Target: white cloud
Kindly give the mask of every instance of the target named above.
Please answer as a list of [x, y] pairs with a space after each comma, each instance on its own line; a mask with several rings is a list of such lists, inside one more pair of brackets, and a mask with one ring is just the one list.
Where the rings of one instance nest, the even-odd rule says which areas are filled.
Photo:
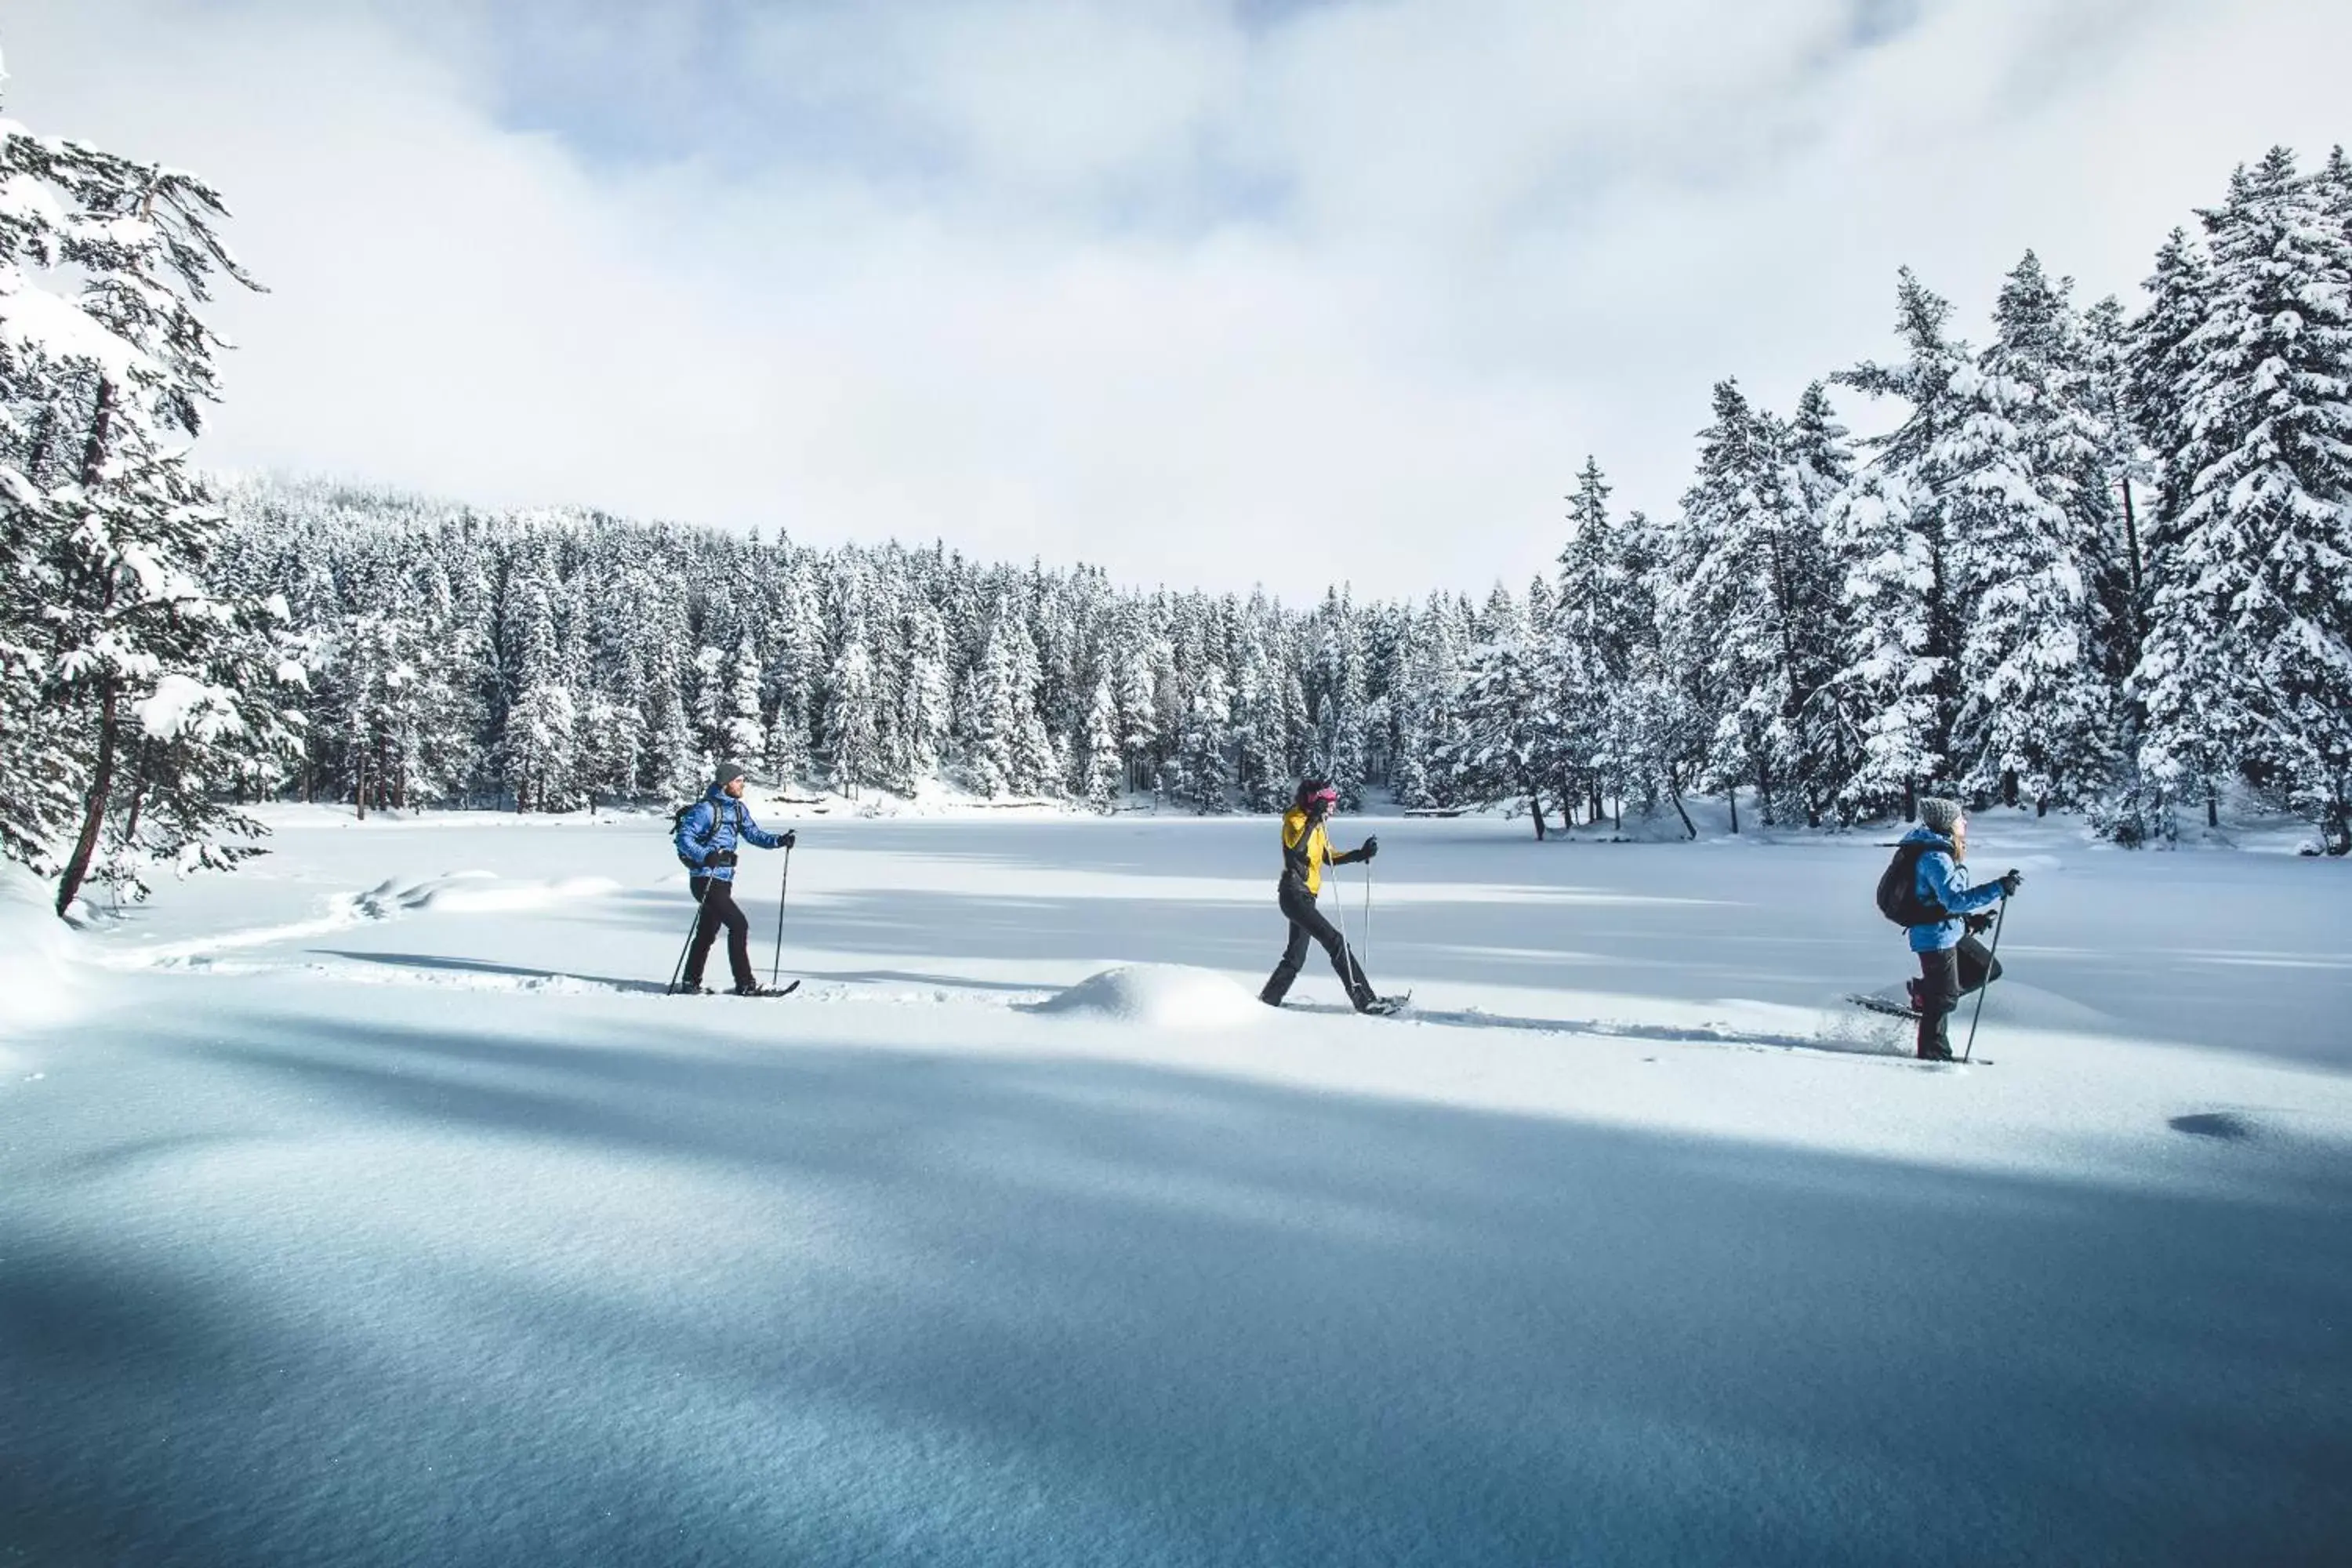
[[2132, 286], [2164, 230], [2220, 195], [2228, 167], [2282, 140], [2316, 154], [2340, 133], [2330, 63], [2352, 56], [2352, 19], [2313, 4], [1990, 0], [1923, 7], [1916, 26], [1858, 50], [1856, 10], [1843, 1], [1320, 5], [1248, 23], [1209, 0], [1000, 0], [764, 12], [712, 59], [708, 11], [545, 0], [501, 13], [264, 0], [16, 0], [5, 19], [10, 112], [36, 125], [200, 169], [233, 198], [237, 244], [274, 292], [224, 310], [241, 349], [208, 452], [215, 462], [345, 470], [494, 502], [565, 500], [829, 539], [938, 536], [982, 554], [1102, 562], [1121, 578], [1313, 591], [1335, 575], [1382, 593], [1523, 579], [1558, 548], [1559, 499], [1591, 450], [1631, 505], [1672, 506], [1715, 378], [1732, 374], [1782, 405], [1811, 377], [1886, 347], [1895, 268], [1908, 261], [1979, 322], [2001, 274], [2029, 244], [2094, 294]]

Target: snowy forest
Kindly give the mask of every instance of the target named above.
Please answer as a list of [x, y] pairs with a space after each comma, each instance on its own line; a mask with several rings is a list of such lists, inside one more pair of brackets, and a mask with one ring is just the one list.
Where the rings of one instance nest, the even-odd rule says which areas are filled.
[[[1505, 806], [1547, 826], [1679, 809], [1691, 793], [1727, 794], [1765, 822], [1833, 826], [1904, 815], [1930, 786], [1984, 802], [2084, 812], [2118, 843], [2161, 842], [2233, 788], [2308, 817], [2330, 854], [2352, 852], [2352, 172], [2340, 150], [2311, 171], [2274, 149], [2157, 251], [2143, 308], [2088, 303], [2029, 253], [2006, 279], [1981, 343], [1958, 334], [1949, 304], [1907, 270], [1895, 291], [1899, 358], [1832, 370], [1782, 414], [1717, 384], [1688, 489], [1664, 516], [1617, 509], [1596, 460], [1573, 479], [1556, 571], [1485, 596], [1367, 603], [1334, 584], [1318, 604], [1114, 585], [1098, 569], [977, 563], [938, 545], [833, 548], [574, 511], [494, 511], [324, 481], [215, 481], [187, 450], [217, 389], [211, 289], [256, 286], [221, 241], [222, 199], [194, 176], [0, 125], [0, 850], [57, 880], [61, 912], [93, 876], [136, 893], [152, 868], [223, 865], [254, 850], [250, 804], [276, 798], [549, 811], [688, 798], [723, 755], [793, 786], [868, 796], [939, 780], [990, 799], [1055, 799], [1110, 810], [1139, 791], [1201, 812], [1276, 809], [1302, 773], [1329, 776], [1350, 805], [1379, 786], [1410, 807]], [[1890, 434], [1858, 443], [1839, 422], [1836, 398], [1886, 405]]]

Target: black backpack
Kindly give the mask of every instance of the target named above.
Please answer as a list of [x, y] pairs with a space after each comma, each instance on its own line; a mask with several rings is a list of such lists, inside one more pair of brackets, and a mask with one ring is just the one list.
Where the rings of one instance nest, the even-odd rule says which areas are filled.
[[[671, 815], [671, 837], [674, 842], [682, 826], [685, 816], [699, 805], [706, 803], [705, 799], [698, 798], [677, 806]], [[740, 828], [743, 809], [739, 802], [729, 801], [723, 804], [733, 807], [733, 814]], [[721, 808], [714, 808], [713, 832], [727, 819]], [[688, 865], [689, 869], [701, 869], [687, 860], [681, 853], [679, 857], [681, 863]]]
[[1950, 854], [1954, 847], [1945, 839], [1909, 840], [1900, 844], [1878, 883], [1875, 895], [1877, 910], [1892, 922], [1906, 927], [1940, 923], [1951, 918], [1948, 910], [1917, 893], [1917, 869], [1921, 857], [1931, 850]]

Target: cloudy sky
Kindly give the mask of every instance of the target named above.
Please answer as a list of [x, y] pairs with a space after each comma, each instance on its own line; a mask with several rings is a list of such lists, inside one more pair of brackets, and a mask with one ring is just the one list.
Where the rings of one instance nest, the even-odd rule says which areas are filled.
[[1907, 262], [1958, 304], [1974, 336], [2003, 273], [2029, 245], [2090, 295], [2135, 290], [2163, 233], [2219, 196], [2231, 167], [2283, 141], [2314, 157], [2351, 134], [2352, 7], [2335, 0], [0, 0], [11, 118], [202, 172], [231, 198], [236, 247], [273, 291], [222, 309], [239, 347], [205, 453], [216, 465], [343, 472], [489, 503], [570, 502], [832, 541], [936, 537], [984, 556], [1099, 562], [1122, 581], [1392, 594], [1522, 580], [1559, 549], [1562, 497], [1590, 451], [1629, 505], [1669, 509], [1685, 483], [1712, 381], [1730, 374], [1776, 407], [1840, 364], [1887, 353], [1895, 269]]

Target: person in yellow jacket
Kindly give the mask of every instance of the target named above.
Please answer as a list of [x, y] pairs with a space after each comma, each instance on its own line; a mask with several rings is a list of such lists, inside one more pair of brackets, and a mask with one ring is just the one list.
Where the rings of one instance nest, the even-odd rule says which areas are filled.
[[1375, 994], [1340, 931], [1316, 908], [1325, 866], [1370, 861], [1377, 855], [1378, 838], [1370, 837], [1357, 850], [1334, 854], [1329, 846], [1325, 824], [1338, 799], [1337, 791], [1325, 780], [1303, 780], [1281, 826], [1283, 867], [1277, 889], [1278, 906], [1289, 922], [1286, 949], [1261, 994], [1261, 1001], [1279, 1007], [1304, 964], [1310, 938], [1326, 949], [1353, 1005], [1360, 1012], [1391, 1011], [1391, 1005]]

